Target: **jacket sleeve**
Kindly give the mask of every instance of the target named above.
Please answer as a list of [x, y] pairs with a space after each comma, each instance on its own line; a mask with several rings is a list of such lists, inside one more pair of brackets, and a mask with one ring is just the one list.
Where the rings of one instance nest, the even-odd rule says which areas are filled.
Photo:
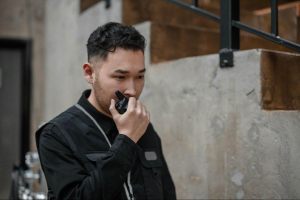
[[132, 168], [135, 162], [136, 156], [140, 150], [139, 146], [134, 143], [131, 139], [124, 135], [119, 134], [109, 150], [104, 157], [98, 159], [96, 163], [96, 169], [92, 173], [88, 173], [83, 166], [83, 165], [74, 155], [63, 139], [59, 134], [59, 130], [55, 126], [50, 129], [45, 128], [42, 133], [39, 140], [39, 152], [42, 166], [44, 171], [48, 186], [52, 191], [57, 199], [113, 199], [123, 187], [127, 175]]
[[162, 149], [161, 141], [159, 138], [159, 146], [161, 155], [162, 163], [162, 181], [164, 197], [165, 200], [172, 200], [176, 199], [176, 193], [175, 186], [174, 184], [171, 176], [166, 162], [163, 154]]

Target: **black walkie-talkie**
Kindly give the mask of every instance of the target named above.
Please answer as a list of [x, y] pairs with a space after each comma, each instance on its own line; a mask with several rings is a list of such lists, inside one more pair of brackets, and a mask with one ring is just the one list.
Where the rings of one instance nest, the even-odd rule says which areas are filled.
[[116, 91], [115, 93], [119, 99], [119, 100], [115, 105], [115, 106], [117, 110], [120, 114], [124, 114], [127, 110], [128, 104], [129, 99], [124, 96], [120, 91]]

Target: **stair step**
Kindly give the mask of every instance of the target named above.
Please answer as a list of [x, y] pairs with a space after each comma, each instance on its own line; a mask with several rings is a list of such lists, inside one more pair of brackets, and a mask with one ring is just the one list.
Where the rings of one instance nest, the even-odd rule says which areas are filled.
[[[136, 0], [123, 0], [123, 13], [122, 20], [125, 25], [133, 25], [147, 21], [153, 21], [162, 22], [170, 24], [180, 24], [184, 25], [189, 24], [190, 26], [218, 28], [219, 24], [206, 19], [194, 13], [172, 4], [162, 0], [148, 0], [144, 1]], [[214, 7], [209, 9], [209, 11], [219, 16], [219, 8]]]
[[[172, 25], [182, 25], [186, 26], [219, 29], [219, 24], [182, 8], [167, 2], [160, 0], [143, 1], [137, 0], [123, 0], [123, 23], [127, 25], [134, 25], [146, 21], [159, 22]], [[295, 2], [290, 0], [281, 0], [280, 2], [278, 17], [279, 15], [279, 33], [280, 37], [294, 42], [300, 43], [300, 26], [299, 9], [300, 1]], [[270, 1], [254, 0], [256, 1], [243, 0], [245, 1], [241, 1], [241, 17], [240, 15], [241, 22], [263, 31], [270, 32], [271, 28], [270, 8]], [[219, 0], [203, 0], [198, 1], [199, 7], [219, 16]], [[184, 2], [191, 3], [191, 1], [183, 0]]]
[[[158, 22], [147, 22], [148, 26], [142, 25], [146, 23], [134, 26], [141, 31], [143, 35], [147, 35], [147, 41], [148, 47], [146, 57], [146, 61], [148, 64], [174, 60], [181, 58], [195, 56], [211, 54], [218, 53], [220, 49], [220, 34], [218, 29], [198, 28], [180, 25], [171, 25]], [[295, 51], [282, 46], [259, 37], [251, 35], [241, 31], [241, 39], [240, 44], [241, 50], [261, 48], [266, 49], [289, 52], [299, 53]]]
[[271, 52], [265, 51], [261, 56], [261, 84], [262, 104], [262, 108], [266, 110], [300, 110], [300, 70], [299, 66], [300, 60], [300, 55], [290, 54], [279, 52]]
[[[300, 1], [296, 2], [294, 2], [280, 5], [278, 8], [278, 16], [279, 32], [279, 36], [292, 42], [299, 43], [300, 43]], [[271, 27], [271, 9], [269, 8], [265, 8], [267, 9], [256, 10], [250, 13], [242, 15], [242, 17], [241, 21], [246, 24], [256, 28], [262, 31], [270, 33]]]

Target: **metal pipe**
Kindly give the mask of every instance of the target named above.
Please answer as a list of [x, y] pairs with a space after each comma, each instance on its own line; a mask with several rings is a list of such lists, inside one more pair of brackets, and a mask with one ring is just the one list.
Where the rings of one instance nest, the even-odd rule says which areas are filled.
[[273, 35], [259, 30], [246, 25], [238, 21], [233, 21], [232, 24], [235, 27], [240, 29], [258, 36], [276, 43], [286, 47], [294, 50], [300, 52], [300, 45], [289, 41], [281, 38], [278, 36], [276, 37]]
[[220, 17], [204, 10], [199, 8], [197, 8], [193, 5], [190, 5], [182, 2], [178, 0], [164, 0], [166, 1], [174, 4], [191, 11], [200, 15], [204, 17], [212, 20], [218, 23], [220, 23]]
[[275, 36], [278, 36], [278, 0], [271, 0], [271, 34]]
[[198, 7], [198, 0], [193, 0], [193, 5], [196, 7]]

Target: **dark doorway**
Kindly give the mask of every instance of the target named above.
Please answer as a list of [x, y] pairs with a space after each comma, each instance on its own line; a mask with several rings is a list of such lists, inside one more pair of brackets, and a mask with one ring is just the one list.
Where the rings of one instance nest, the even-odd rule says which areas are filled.
[[0, 181], [0, 199], [7, 199], [9, 196], [11, 180], [11, 174], [14, 164], [23, 166], [25, 169], [25, 153], [29, 151], [30, 100], [30, 85], [31, 45], [31, 41], [24, 40], [0, 39]]

